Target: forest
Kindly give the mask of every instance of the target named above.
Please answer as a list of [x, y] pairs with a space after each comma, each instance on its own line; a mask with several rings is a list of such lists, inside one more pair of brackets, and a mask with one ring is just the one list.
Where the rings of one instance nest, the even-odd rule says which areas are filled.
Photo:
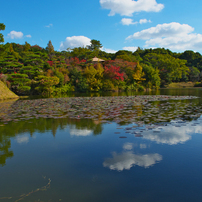
[[[55, 51], [51, 39], [45, 48], [25, 42], [25, 44], [8, 43], [4, 44], [4, 37], [0, 32], [0, 80], [4, 82], [8, 88], [18, 95], [58, 95], [73, 91], [79, 92], [100, 91], [124, 91], [131, 90], [142, 91], [146, 89], [157, 89], [161, 87], [165, 87], [172, 82], [195, 82], [195, 86], [201, 86], [202, 56], [200, 53], [189, 50], [182, 53], [173, 52], [168, 49], [161, 48], [151, 49], [143, 49], [139, 48], [134, 52], [124, 50], [120, 50], [115, 53], [108, 53], [102, 50], [102, 45], [99, 40], [91, 39], [91, 45], [85, 47], [69, 48], [65, 51]], [[0, 22], [0, 31], [5, 29], [5, 25]]]

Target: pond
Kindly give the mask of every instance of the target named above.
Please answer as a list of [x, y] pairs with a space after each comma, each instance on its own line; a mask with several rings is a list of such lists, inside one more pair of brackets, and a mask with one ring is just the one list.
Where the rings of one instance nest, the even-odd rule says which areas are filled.
[[36, 201], [53, 202], [59, 201], [82, 202], [111, 202], [174, 201], [201, 201], [202, 195], [201, 189], [202, 173], [202, 88], [194, 89], [162, 89], [156, 92], [143, 93], [139, 95], [135, 94], [109, 94], [104, 96], [96, 95], [77, 97], [14, 100], [0, 103], [0, 202]]

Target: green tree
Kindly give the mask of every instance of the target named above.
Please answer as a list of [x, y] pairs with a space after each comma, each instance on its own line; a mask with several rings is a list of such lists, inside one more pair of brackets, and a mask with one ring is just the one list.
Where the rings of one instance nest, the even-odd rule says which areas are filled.
[[57, 69], [54, 73], [55, 73], [55, 77], [56, 75], [59, 79], [59, 84], [58, 82], [57, 87], [62, 87], [64, 84], [64, 77], [63, 73], [58, 71]]
[[164, 85], [168, 84], [172, 82], [180, 81], [180, 80], [182, 77], [182, 75], [187, 75], [189, 71], [189, 69], [186, 65], [186, 60], [182, 60], [174, 57], [168, 54], [163, 54], [149, 53], [144, 56], [144, 62], [149, 62], [154, 68], [159, 70], [159, 72], [161, 80], [161, 84]]
[[195, 67], [189, 67], [190, 70], [189, 75], [189, 80], [192, 81], [199, 81], [200, 73], [200, 71]]
[[[0, 23], [0, 31], [3, 30], [5, 30], [5, 25], [2, 23]], [[0, 43], [4, 42], [4, 39], [3, 34], [0, 33]]]
[[120, 50], [115, 53], [115, 57], [113, 58], [119, 59], [123, 59], [125, 61], [133, 62], [137, 61], [136, 57], [133, 55], [131, 51], [124, 50]]
[[21, 58], [19, 54], [19, 53], [14, 51], [13, 48], [12, 44], [6, 44], [4, 47], [4, 52], [0, 58], [0, 72], [4, 72], [5, 73], [10, 72], [8, 73], [12, 72], [16, 72], [19, 71], [20, 68], [23, 67], [23, 64], [19, 62], [19, 58]]
[[35, 89], [39, 94], [52, 94], [54, 91], [53, 86], [57, 85], [58, 83], [59, 85], [60, 80], [59, 78], [55, 76], [51, 77], [43, 76], [44, 75], [39, 75], [39, 76], [35, 78], [35, 81], [33, 86], [36, 86]]
[[25, 94], [29, 94], [30, 88], [31, 90], [30, 84], [31, 86], [31, 80], [29, 79], [27, 74], [21, 74], [17, 73], [15, 74], [10, 74], [8, 80], [10, 81], [11, 85], [11, 90], [15, 92], [17, 94], [21, 95]]
[[81, 91], [79, 92], [84, 92], [88, 90], [88, 86], [86, 78], [84, 77], [83, 76], [80, 70], [79, 72], [76, 67], [75, 67], [71, 69], [69, 75], [71, 84], [77, 89], [75, 90]]
[[71, 58], [72, 57], [76, 57], [80, 59], [80, 60], [85, 59], [89, 59], [90, 57], [93, 58], [89, 55], [91, 55], [92, 51], [87, 48], [81, 47], [77, 47], [79, 48], [73, 48], [70, 53]]
[[145, 80], [144, 82], [143, 82], [146, 87], [149, 88], [159, 88], [160, 86], [161, 80], [159, 76], [159, 70], [154, 68], [153, 68], [151, 64], [141, 64], [143, 68], [143, 70], [145, 74], [144, 76]]
[[99, 40], [92, 39], [91, 41], [91, 45], [90, 45], [86, 47], [92, 51], [99, 50], [102, 48], [102, 45]]
[[52, 59], [52, 57], [54, 54], [54, 48], [50, 39], [47, 45], [46, 49], [48, 52], [49, 59]]
[[25, 42], [24, 48], [23, 48], [26, 53], [27, 50], [28, 52], [31, 46], [29, 43]]
[[40, 69], [37, 67], [29, 66], [25, 66], [21, 68], [20, 69], [20, 73], [23, 74], [27, 74], [29, 78], [30, 79], [34, 79], [32, 78], [36, 77], [41, 74]]
[[44, 53], [37, 52], [33, 53], [35, 52], [27, 52], [27, 53], [23, 58], [23, 60], [22, 60], [25, 66], [35, 66], [39, 68], [43, 68], [44, 64], [43, 56], [41, 55]]
[[102, 88], [102, 84], [101, 79], [98, 78], [102, 78], [102, 73], [103, 75], [104, 69], [99, 65], [101, 64], [99, 64], [97, 69], [95, 69], [93, 65], [87, 66], [85, 70], [85, 74], [84, 72], [85, 77], [87, 80], [87, 81], [89, 88], [90, 91], [98, 91]]
[[193, 67], [193, 66], [200, 70], [201, 72], [202, 70], [202, 55], [200, 53], [196, 52], [196, 53], [193, 51], [188, 50], [184, 52], [178, 57], [181, 59], [187, 60], [186, 66], [187, 65], [189, 67]]

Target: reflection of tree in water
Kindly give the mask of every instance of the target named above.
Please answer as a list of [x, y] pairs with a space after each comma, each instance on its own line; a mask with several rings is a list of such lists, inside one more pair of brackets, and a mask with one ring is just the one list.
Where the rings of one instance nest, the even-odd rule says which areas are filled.
[[[66, 118], [56, 117], [55, 119], [51, 118], [32, 118], [28, 120], [21, 120], [26, 118], [22, 117], [24, 116], [17, 117], [9, 121], [7, 117], [8, 124], [0, 127], [0, 145], [1, 165], [5, 165], [6, 159], [13, 156], [12, 151], [9, 151], [10, 147], [10, 138], [19, 135], [26, 133], [29, 133], [31, 137], [35, 132], [44, 133], [51, 130], [54, 137], [57, 133], [57, 130], [66, 128], [67, 125], [74, 129], [83, 130], [87, 130], [91, 131], [95, 135], [102, 134], [102, 122], [109, 121], [111, 120], [123, 125], [127, 124], [131, 122], [142, 121], [146, 123], [156, 123], [164, 121], [165, 122], [178, 118], [184, 118], [188, 119], [194, 115], [199, 116], [202, 111], [202, 107], [199, 99], [186, 100], [182, 100], [172, 101], [172, 100], [148, 102], [146, 99], [144, 103], [133, 102], [129, 105], [122, 104], [116, 103], [116, 98], [110, 98], [111, 100], [105, 108], [101, 110], [98, 104], [92, 108], [88, 108], [87, 113], [94, 112], [91, 117], [83, 118], [79, 115], [75, 113], [71, 118]], [[15, 103], [11, 102], [12, 106], [11, 105], [12, 111], [15, 111]], [[4, 114], [10, 114], [5, 111], [9, 108], [10, 104], [6, 107], [8, 108], [4, 107]], [[24, 105], [21, 106], [22, 113], [27, 111], [23, 107]], [[37, 108], [39, 106], [33, 105]], [[78, 109], [81, 110], [81, 107]]]
[[147, 123], [155, 123], [153, 124], [160, 122], [169, 122], [172, 120], [178, 119], [180, 118], [186, 120], [192, 120], [195, 118], [199, 118], [202, 113], [202, 107], [200, 104], [199, 99], [195, 99], [191, 100], [172, 100], [160, 102], [158, 101], [147, 103], [147, 104], [143, 106], [143, 112], [141, 116], [139, 116], [139, 120], [144, 122]]
[[96, 124], [93, 120], [89, 119], [72, 119], [66, 118], [52, 119], [48, 119], [41, 118], [37, 119], [34, 119], [27, 121], [10, 122], [6, 125], [4, 127], [0, 127], [0, 134], [3, 136], [14, 137], [21, 134], [26, 133], [30, 133], [31, 137], [35, 132], [44, 133], [48, 131], [52, 131], [52, 133], [55, 137], [57, 129], [63, 129], [68, 125], [72, 125], [76, 127], [76, 129], [87, 129], [92, 130], [94, 135], [96, 135], [101, 134], [102, 130], [102, 125], [103, 124], [99, 123]]
[[11, 143], [10, 138], [6, 137], [2, 135], [0, 135], [0, 165], [2, 166], [6, 165], [6, 159], [9, 158], [13, 157], [13, 155], [14, 155], [12, 151], [10, 151]]
[[[5, 127], [4, 125], [4, 127], [0, 127], [0, 166], [2, 166], [6, 165], [6, 159], [8, 158], [12, 158], [14, 156], [13, 151], [10, 150], [11, 145], [10, 136], [11, 138], [10, 134], [5, 131], [4, 132]], [[0, 101], [0, 116], [5, 115], [6, 113], [5, 109], [7, 109], [11, 106], [16, 102], [15, 98], [14, 100], [2, 101]]]
[[10, 138], [15, 137], [18, 135], [22, 135], [25, 133], [29, 133], [31, 137], [35, 132], [44, 133], [48, 131], [51, 131], [54, 137], [56, 134], [58, 129], [63, 129], [68, 125], [77, 129], [83, 130], [87, 129], [92, 131], [94, 135], [96, 135], [101, 134], [103, 129], [101, 123], [96, 124], [93, 120], [89, 119], [71, 119], [67, 118], [61, 119], [48, 119], [40, 118], [38, 119], [34, 119], [27, 121], [9, 122], [7, 125], [0, 127], [0, 165], [3, 166], [6, 164], [6, 159], [11, 158], [14, 156], [13, 151], [10, 150], [11, 146], [11, 142]]

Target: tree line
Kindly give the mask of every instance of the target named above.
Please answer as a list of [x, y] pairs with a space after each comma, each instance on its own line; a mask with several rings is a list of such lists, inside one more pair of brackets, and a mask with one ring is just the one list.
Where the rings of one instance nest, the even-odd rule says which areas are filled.
[[[139, 48], [134, 52], [124, 50], [120, 50], [115, 53], [107, 53], [101, 50], [102, 44], [97, 40], [93, 39], [88, 47], [81, 47], [70, 49], [69, 48], [65, 51], [55, 51], [50, 39], [45, 49], [37, 45], [32, 46], [26, 42], [22, 45], [13, 43], [0, 44], [0, 79], [14, 92], [19, 95], [42, 94], [59, 94], [66, 93], [70, 91], [77, 91], [81, 92], [94, 91], [129, 90], [143, 90], [147, 88], [151, 89], [165, 86], [173, 82], [184, 82], [191, 81], [196, 82], [200, 85], [202, 66], [202, 57], [200, 53], [191, 51], [186, 51], [182, 53], [176, 53], [164, 48], [148, 49], [143, 49]], [[4, 30], [6, 26], [0, 22], [0, 30]], [[0, 32], [0, 42], [4, 42], [3, 36]], [[98, 58], [98, 61], [93, 61], [94, 56]]]

